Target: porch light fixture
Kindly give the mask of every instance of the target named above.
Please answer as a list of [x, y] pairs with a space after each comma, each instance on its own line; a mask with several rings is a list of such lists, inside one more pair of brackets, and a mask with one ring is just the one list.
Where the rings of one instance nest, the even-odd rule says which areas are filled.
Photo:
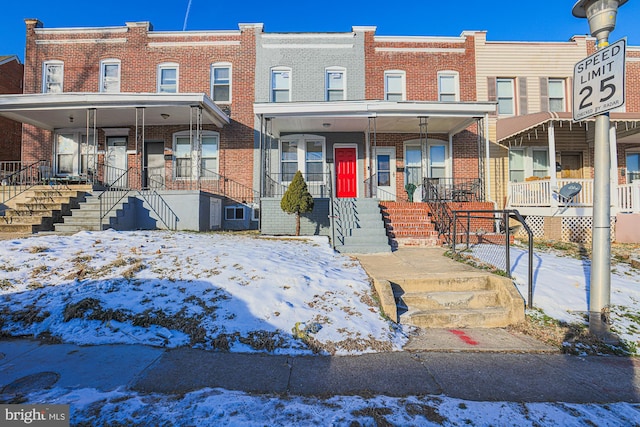
[[69, 122], [72, 123], [74, 122], [74, 118], [73, 115], [70, 115], [69, 118]]
[[[609, 325], [611, 266], [610, 256], [611, 252], [610, 197], [611, 189], [610, 174], [611, 160], [609, 135], [610, 129], [610, 122], [609, 113], [596, 116], [594, 139], [594, 176], [592, 250], [592, 257], [589, 296], [589, 332], [607, 341], [614, 342], [618, 340], [610, 334]], [[597, 39], [597, 48], [601, 49], [609, 46], [608, 37], [615, 27], [617, 15], [617, 9], [628, 0], [578, 0], [571, 11], [575, 17], [588, 19], [591, 35]]]
[[329, 123], [324, 123], [321, 125], [325, 128], [328, 128], [332, 125]]
[[166, 120], [167, 119], [171, 116], [170, 115], [166, 113], [161, 113], [161, 117]]

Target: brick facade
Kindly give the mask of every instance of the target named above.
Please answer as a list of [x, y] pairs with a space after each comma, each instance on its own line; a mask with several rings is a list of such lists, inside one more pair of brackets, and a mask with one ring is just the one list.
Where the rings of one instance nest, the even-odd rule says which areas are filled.
[[[22, 128], [21, 124], [0, 116], [0, 161], [19, 161], [21, 150]], [[22, 93], [23, 79], [23, 64], [21, 64], [16, 56], [0, 56], [0, 94], [17, 94]]]
[[[158, 66], [163, 63], [178, 63], [178, 93], [211, 93], [211, 64], [223, 62], [230, 64], [232, 72], [231, 82], [232, 92], [230, 103], [221, 104], [220, 108], [230, 113], [231, 122], [222, 129], [208, 127], [220, 133], [219, 159], [219, 173], [229, 177], [243, 185], [251, 187], [253, 175], [252, 163], [254, 118], [252, 107], [254, 96], [255, 43], [256, 29], [252, 26], [241, 26], [240, 31], [212, 32], [154, 32], [149, 22], [129, 23], [124, 27], [85, 29], [45, 29], [38, 20], [27, 20], [27, 35], [25, 65], [25, 93], [41, 93], [43, 89], [43, 62], [48, 61], [62, 61], [64, 65], [63, 92], [99, 92], [101, 65], [102, 60], [117, 60], [120, 64], [120, 93], [157, 93]], [[54, 147], [51, 133], [25, 124], [25, 147], [22, 154], [25, 161], [49, 159]], [[151, 127], [145, 129], [145, 139], [150, 140], [163, 140], [167, 149], [172, 149], [172, 133], [189, 129], [189, 122], [181, 126]], [[130, 128], [127, 150], [136, 150], [134, 127]], [[98, 131], [99, 149], [104, 149], [104, 132]]]

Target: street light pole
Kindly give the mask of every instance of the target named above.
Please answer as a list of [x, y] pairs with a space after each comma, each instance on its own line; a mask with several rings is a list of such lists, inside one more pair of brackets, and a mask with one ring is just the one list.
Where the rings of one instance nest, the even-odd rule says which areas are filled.
[[[612, 339], [609, 330], [610, 284], [611, 280], [610, 267], [611, 241], [610, 218], [610, 172], [611, 162], [609, 134], [610, 126], [609, 112], [596, 116], [594, 143], [594, 179], [593, 212], [592, 247], [592, 256], [589, 299], [589, 331], [602, 339]], [[573, 15], [580, 18], [588, 18], [591, 35], [597, 39], [597, 50], [609, 46], [608, 40], [610, 32], [614, 29], [618, 8], [628, 0], [580, 0], [574, 6], [572, 10]]]

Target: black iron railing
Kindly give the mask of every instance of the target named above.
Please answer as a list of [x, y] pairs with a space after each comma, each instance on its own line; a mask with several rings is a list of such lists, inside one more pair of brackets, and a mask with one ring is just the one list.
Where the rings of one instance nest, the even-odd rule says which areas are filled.
[[[504, 266], [506, 275], [511, 279], [511, 238], [513, 229], [522, 227], [528, 235], [528, 263], [527, 304], [528, 308], [533, 308], [533, 233], [518, 210], [455, 210], [453, 212], [451, 247], [454, 254], [460, 254], [462, 245], [467, 250], [477, 245], [484, 245], [489, 248], [483, 256], [484, 260], [499, 269]], [[513, 218], [518, 222], [515, 226], [509, 222]]]
[[[313, 197], [322, 198], [326, 198], [330, 197], [331, 181], [331, 177], [330, 173], [326, 172], [324, 173], [315, 173], [303, 174], [309, 192]], [[282, 197], [286, 191], [292, 178], [291, 174], [272, 173], [265, 177], [265, 197]]]
[[424, 178], [423, 183], [423, 200], [428, 202], [431, 201], [445, 201], [462, 202], [483, 201], [482, 185], [480, 179], [454, 178]]

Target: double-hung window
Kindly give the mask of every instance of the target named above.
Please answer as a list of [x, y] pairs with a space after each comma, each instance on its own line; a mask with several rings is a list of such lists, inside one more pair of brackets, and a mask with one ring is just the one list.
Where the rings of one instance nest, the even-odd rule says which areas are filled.
[[100, 85], [99, 92], [107, 92], [116, 93], [120, 92], [121, 74], [120, 67], [120, 60], [115, 59], [102, 60], [100, 66], [101, 73], [100, 76]]
[[204, 178], [217, 178], [218, 174], [219, 138], [218, 134], [211, 133], [203, 135], [202, 139], [201, 158], [201, 176]]
[[175, 156], [174, 171], [175, 177], [181, 179], [192, 178], [192, 159], [191, 142], [188, 134], [186, 135], [176, 135], [174, 142], [174, 158]]
[[344, 68], [333, 67], [331, 68], [327, 68], [325, 74], [326, 101], [337, 101], [346, 99], [346, 72]]
[[291, 84], [292, 76], [291, 69], [287, 68], [276, 68], [271, 70], [271, 102], [291, 102]]
[[422, 166], [422, 150], [420, 145], [407, 145], [405, 148], [405, 184], [413, 184], [417, 186], [422, 184], [423, 179]]
[[545, 148], [538, 149], [532, 149], [532, 176], [540, 178], [550, 177], [549, 170], [549, 159], [548, 150]]
[[626, 155], [626, 167], [627, 183], [631, 183], [635, 180], [640, 180], [640, 152], [627, 152]]
[[231, 103], [231, 64], [225, 63], [216, 63], [211, 66], [211, 95], [214, 102], [221, 103]]
[[438, 73], [438, 100], [442, 102], [452, 102], [459, 101], [459, 90], [458, 73], [454, 71], [443, 71]]
[[195, 157], [196, 141], [191, 141], [189, 131], [182, 131], [174, 134], [174, 176], [178, 179], [191, 179], [199, 176], [203, 178], [218, 178], [219, 150], [219, 133], [211, 131], [203, 131], [199, 155], [200, 159], [200, 172], [193, 168], [198, 165], [194, 161]]
[[324, 180], [325, 152], [325, 143], [324, 138], [308, 135], [289, 136], [281, 141], [280, 159], [281, 177], [281, 182], [291, 182], [296, 172], [300, 170], [306, 182], [321, 182]]
[[178, 84], [179, 68], [178, 64], [174, 63], [163, 63], [158, 66], [158, 72], [157, 93], [178, 93]]
[[498, 115], [515, 115], [515, 99], [514, 78], [497, 78], [496, 83], [496, 90], [498, 105]]
[[429, 176], [432, 178], [446, 178], [446, 145], [429, 145]]
[[510, 149], [509, 154], [509, 178], [510, 182], [524, 182], [525, 176], [525, 164], [524, 149]]
[[551, 77], [548, 81], [548, 89], [549, 111], [552, 112], [565, 112], [565, 79], [551, 79]]
[[64, 66], [63, 62], [59, 61], [48, 61], [43, 64], [43, 93], [59, 93], [63, 92], [63, 86]]
[[385, 71], [384, 76], [385, 100], [390, 101], [402, 101], [406, 99], [406, 89], [405, 72], [397, 70], [393, 70], [389, 71]]

